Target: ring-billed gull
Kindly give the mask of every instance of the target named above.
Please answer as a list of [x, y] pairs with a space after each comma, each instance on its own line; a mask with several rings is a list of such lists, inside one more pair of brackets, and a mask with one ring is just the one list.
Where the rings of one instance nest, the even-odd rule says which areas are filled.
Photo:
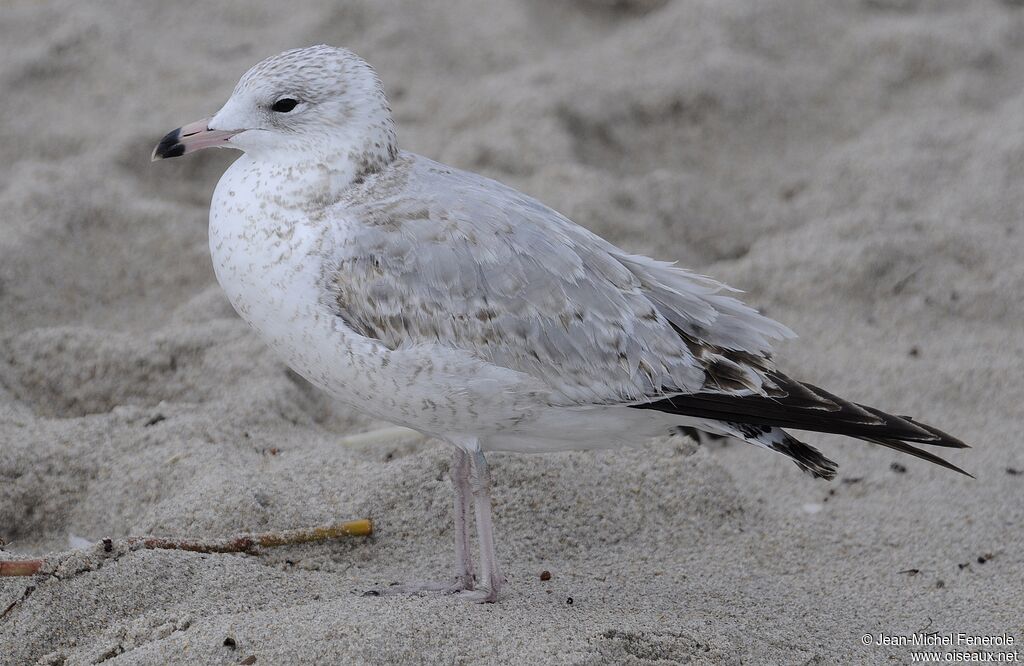
[[[623, 251], [532, 198], [499, 183], [398, 149], [394, 124], [381, 84], [371, 66], [350, 51], [323, 45], [288, 51], [258, 63], [241, 78], [227, 102], [214, 116], [173, 130], [155, 147], [153, 159], [179, 156], [211, 146], [244, 150], [217, 184], [210, 211], [210, 246], [217, 277], [237, 311], [293, 369], [320, 388], [376, 417], [454, 444], [456, 579], [448, 588], [477, 601], [495, 601], [503, 581], [495, 556], [486, 450], [546, 451], [624, 446], [687, 428], [732, 437], [787, 455], [813, 477], [833, 479], [837, 465], [782, 428], [842, 434], [889, 447], [957, 471], [962, 470], [914, 444], [961, 448], [967, 445], [936, 428], [843, 399], [779, 372], [772, 359], [772, 341], [795, 337], [789, 329], [738, 301], [723, 284], [666, 263]], [[480, 568], [474, 573], [467, 528], [475, 516]]]

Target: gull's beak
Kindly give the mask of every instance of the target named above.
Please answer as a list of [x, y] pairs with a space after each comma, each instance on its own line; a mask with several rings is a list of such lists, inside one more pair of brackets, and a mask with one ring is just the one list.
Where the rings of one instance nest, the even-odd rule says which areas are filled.
[[208, 127], [210, 119], [206, 118], [181, 127], [170, 132], [164, 137], [154, 149], [151, 157], [152, 161], [169, 158], [177, 157], [206, 148], [227, 145], [231, 137], [241, 132], [243, 130], [213, 130]]

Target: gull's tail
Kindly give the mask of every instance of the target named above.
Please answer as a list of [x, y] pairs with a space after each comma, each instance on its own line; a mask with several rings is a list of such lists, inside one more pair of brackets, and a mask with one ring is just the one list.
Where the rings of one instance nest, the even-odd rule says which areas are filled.
[[915, 444], [953, 448], [969, 448], [964, 442], [938, 429], [915, 421], [909, 417], [892, 415], [870, 407], [847, 401], [810, 384], [798, 382], [780, 373], [772, 372], [769, 377], [775, 385], [766, 396], [708, 392], [678, 395], [632, 406], [716, 422], [722, 432], [780, 452], [790, 457], [804, 470], [816, 477], [832, 479], [837, 465], [812, 447], [794, 438], [781, 428], [786, 428], [844, 435], [894, 449], [968, 476], [973, 475]]

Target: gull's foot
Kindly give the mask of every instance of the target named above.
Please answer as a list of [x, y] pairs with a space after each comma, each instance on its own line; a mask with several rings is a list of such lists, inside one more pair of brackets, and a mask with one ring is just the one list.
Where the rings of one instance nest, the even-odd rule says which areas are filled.
[[364, 591], [361, 595], [365, 597], [371, 596], [416, 595], [426, 593], [457, 594], [473, 590], [472, 578], [460, 576], [448, 582], [440, 581], [416, 581], [409, 583], [397, 583]]
[[479, 588], [472, 590], [464, 590], [457, 593], [459, 597], [469, 602], [481, 604], [484, 603], [495, 603], [498, 598], [498, 590], [491, 588]]
[[475, 603], [494, 603], [498, 600], [499, 592], [504, 581], [500, 574], [492, 577], [488, 584], [482, 584], [475, 589], [468, 588], [458, 592], [458, 596], [467, 601]]

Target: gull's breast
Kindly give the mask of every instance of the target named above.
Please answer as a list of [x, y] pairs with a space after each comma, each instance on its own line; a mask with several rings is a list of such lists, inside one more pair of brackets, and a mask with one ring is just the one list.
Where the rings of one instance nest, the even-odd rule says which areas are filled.
[[358, 359], [360, 363], [380, 352], [372, 342], [351, 331], [322, 304], [320, 280], [325, 257], [329, 255], [334, 229], [267, 189], [267, 177], [244, 155], [227, 170], [216, 188], [211, 206], [209, 236], [211, 254], [217, 279], [237, 312], [287, 364], [317, 386], [351, 402], [361, 402], [359, 393], [367, 393], [365, 372], [359, 377], [353, 361]]

